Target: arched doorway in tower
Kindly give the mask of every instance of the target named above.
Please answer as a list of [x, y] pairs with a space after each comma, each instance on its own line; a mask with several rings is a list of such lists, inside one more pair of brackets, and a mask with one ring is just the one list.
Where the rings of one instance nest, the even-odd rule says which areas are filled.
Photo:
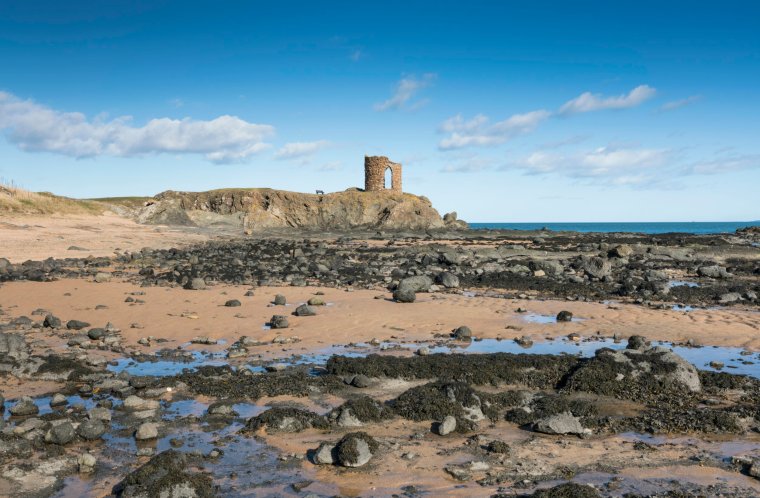
[[391, 167], [387, 167], [384, 172], [384, 188], [387, 189], [392, 189], [393, 185], [393, 176], [392, 169]]

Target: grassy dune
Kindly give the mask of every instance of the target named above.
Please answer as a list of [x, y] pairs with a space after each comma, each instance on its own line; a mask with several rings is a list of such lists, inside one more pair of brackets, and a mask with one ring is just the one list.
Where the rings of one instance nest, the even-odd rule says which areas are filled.
[[35, 215], [58, 214], [69, 214], [98, 215], [103, 213], [107, 208], [104, 204], [90, 200], [81, 200], [58, 196], [48, 192], [31, 192], [12, 185], [0, 183], [0, 214], [28, 214]]

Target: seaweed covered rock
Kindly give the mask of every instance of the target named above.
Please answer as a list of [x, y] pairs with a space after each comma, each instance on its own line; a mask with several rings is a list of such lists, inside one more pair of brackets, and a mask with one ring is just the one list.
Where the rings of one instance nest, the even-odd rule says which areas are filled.
[[205, 474], [188, 471], [189, 458], [183, 453], [173, 450], [167, 450], [155, 456], [142, 466], [128, 475], [118, 484], [113, 488], [113, 494], [122, 498], [145, 498], [152, 497], [183, 498], [187, 497], [204, 498], [215, 496], [211, 478]]
[[[484, 410], [489, 411], [489, 404], [482, 399], [484, 395], [477, 392], [467, 384], [455, 382], [438, 381], [409, 389], [390, 403], [397, 414], [406, 419], [417, 421], [442, 421], [448, 416], [453, 416], [456, 420], [456, 432], [466, 432], [475, 429], [478, 422], [486, 418]], [[495, 416], [494, 411], [489, 414]]]
[[360, 467], [367, 464], [377, 450], [379, 446], [376, 440], [364, 432], [357, 432], [347, 434], [335, 445], [335, 454], [337, 459], [337, 463], [345, 467]]
[[554, 388], [583, 360], [569, 355], [556, 355], [494, 353], [473, 355], [453, 354], [435, 354], [422, 356], [404, 357], [372, 354], [365, 357], [332, 356], [327, 363], [329, 373], [342, 376], [362, 374], [375, 378], [379, 377], [411, 379], [430, 379], [453, 380], [479, 385], [518, 384], [541, 389]]
[[391, 408], [383, 403], [366, 396], [356, 398], [347, 401], [342, 405], [334, 409], [328, 416], [329, 419], [341, 427], [357, 427], [367, 423], [371, 423], [380, 422], [392, 418], [395, 414]]
[[575, 391], [581, 391], [627, 399], [652, 400], [664, 395], [671, 395], [697, 393], [701, 391], [701, 383], [697, 368], [667, 348], [661, 347], [649, 347], [638, 339], [629, 343], [629, 348], [617, 351], [607, 348], [597, 350], [595, 357], [584, 362], [566, 381], [564, 388]]
[[565, 414], [578, 419], [578, 424], [588, 425], [593, 424], [597, 414], [597, 410], [594, 404], [587, 400], [559, 394], [545, 394], [532, 396], [523, 400], [527, 402], [507, 411], [505, 419], [522, 426], [527, 426], [539, 432], [554, 433], [563, 433], [551, 430], [554, 422], [560, 420], [553, 418]]
[[244, 430], [249, 431], [256, 431], [260, 429], [265, 429], [269, 432], [287, 432], [291, 433], [298, 432], [311, 428], [327, 429], [328, 425], [327, 419], [323, 416], [306, 410], [290, 407], [274, 407], [248, 420]]

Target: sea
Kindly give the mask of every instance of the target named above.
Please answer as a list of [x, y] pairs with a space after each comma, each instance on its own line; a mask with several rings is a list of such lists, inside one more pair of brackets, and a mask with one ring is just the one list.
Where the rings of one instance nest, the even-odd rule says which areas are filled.
[[554, 231], [597, 232], [605, 233], [618, 232], [627, 232], [651, 234], [672, 233], [704, 234], [733, 233], [739, 228], [750, 226], [760, 226], [760, 221], [748, 221], [744, 222], [571, 222], [553, 223], [549, 222], [527, 223], [469, 223], [470, 228], [477, 229], [508, 230], [537, 230], [546, 229]]

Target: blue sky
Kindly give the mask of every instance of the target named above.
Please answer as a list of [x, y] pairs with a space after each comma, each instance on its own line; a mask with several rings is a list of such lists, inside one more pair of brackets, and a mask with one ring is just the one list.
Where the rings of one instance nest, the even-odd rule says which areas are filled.
[[78, 197], [154, 194], [164, 190], [202, 190], [225, 187], [270, 187], [298, 191], [339, 190], [363, 184], [363, 154], [382, 154], [404, 164], [404, 190], [429, 197], [441, 212], [455, 210], [468, 221], [597, 221], [750, 220], [760, 218], [760, 3], [726, 1], [702, 7], [700, 2], [547, 2], [264, 2], [85, 1], [55, 2], [0, 0], [0, 177], [24, 187]]

